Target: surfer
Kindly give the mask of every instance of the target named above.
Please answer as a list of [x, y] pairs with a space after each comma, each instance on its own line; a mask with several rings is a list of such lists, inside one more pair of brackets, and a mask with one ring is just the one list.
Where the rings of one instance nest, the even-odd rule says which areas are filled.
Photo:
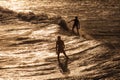
[[56, 52], [58, 56], [57, 59], [58, 57], [58, 61], [60, 61], [59, 58], [60, 53], [63, 53], [68, 60], [68, 56], [66, 54], [64, 49], [65, 47], [63, 40], [61, 40], [61, 36], [59, 36], [57, 37], [56, 46]]
[[76, 15], [75, 19], [72, 20], [67, 23], [69, 23], [73, 21], [74, 23], [72, 28], [72, 32], [74, 32], [74, 28], [76, 28], [78, 36], [79, 34], [80, 36], [79, 31], [80, 27], [80, 23], [78, 17]]

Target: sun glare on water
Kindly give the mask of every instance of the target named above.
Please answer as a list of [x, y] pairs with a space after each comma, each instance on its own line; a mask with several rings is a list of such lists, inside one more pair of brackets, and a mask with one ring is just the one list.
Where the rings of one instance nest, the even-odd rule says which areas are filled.
[[0, 0], [0, 6], [7, 8], [11, 10], [13, 10], [17, 12], [23, 12], [21, 11], [28, 12], [30, 11], [28, 7], [27, 8], [28, 3], [24, 0]]
[[[42, 11], [39, 9], [43, 8], [48, 8], [53, 7], [51, 8], [58, 6], [59, 7], [65, 5], [66, 5], [66, 3], [58, 2], [57, 2], [53, 0], [54, 1], [50, 0], [0, 0], [0, 6], [7, 8], [11, 10], [13, 10], [17, 12], [31, 12], [37, 10], [38, 11]], [[45, 9], [41, 9], [43, 10]]]

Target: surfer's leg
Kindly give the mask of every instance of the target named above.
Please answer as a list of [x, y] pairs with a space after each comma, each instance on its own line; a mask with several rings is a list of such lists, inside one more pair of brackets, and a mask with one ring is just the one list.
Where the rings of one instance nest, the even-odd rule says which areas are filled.
[[64, 50], [63, 53], [68, 60], [68, 57], [65, 52]]
[[73, 33], [74, 31], [75, 25], [73, 25], [72, 30]]
[[58, 58], [57, 56], [58, 59], [58, 63], [60, 61], [59, 58], [60, 52], [58, 52]]

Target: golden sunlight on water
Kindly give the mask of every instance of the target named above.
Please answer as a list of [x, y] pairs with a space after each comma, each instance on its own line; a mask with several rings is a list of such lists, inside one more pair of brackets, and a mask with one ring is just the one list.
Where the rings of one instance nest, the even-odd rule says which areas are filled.
[[[112, 75], [118, 73], [117, 68], [118, 70], [120, 62], [119, 59], [120, 57], [118, 53], [117, 54], [113, 54], [113, 46], [110, 45], [101, 41], [93, 39], [89, 39], [87, 34], [90, 33], [94, 34], [93, 33], [97, 36], [98, 36], [102, 35], [102, 39], [104, 35], [108, 37], [115, 38], [112, 36], [115, 32], [111, 32], [113, 31], [109, 28], [115, 29], [112, 27], [116, 27], [116, 31], [116, 35], [120, 33], [117, 32], [118, 30], [118, 26], [114, 23], [115, 21], [111, 21], [110, 18], [104, 21], [102, 18], [106, 18], [106, 16], [109, 17], [108, 11], [109, 12], [113, 13], [113, 6], [112, 9], [106, 9], [106, 6], [100, 9], [100, 5], [96, 4], [97, 3], [91, 4], [94, 2], [86, 2], [83, 0], [79, 0], [82, 1], [77, 0], [73, 0], [73, 2], [78, 1], [74, 4], [73, 4], [67, 0], [12, 0], [0, 0], [0, 6], [4, 7], [9, 9], [7, 9], [4, 10], [0, 10], [1, 11], [0, 16], [0, 51], [0, 80], [50, 80], [58, 80], [58, 79], [62, 80], [64, 79], [71, 80], [75, 78], [75, 80], [81, 80], [85, 79], [90, 80], [86, 78], [88, 78], [97, 80], [101, 77], [105, 78], [112, 74]], [[83, 37], [77, 36], [73, 33], [62, 30], [59, 25], [53, 23], [49, 23], [51, 19], [46, 19], [42, 21], [41, 19], [40, 23], [35, 17], [36, 23], [31, 22], [35, 20], [34, 19], [26, 21], [20, 19], [13, 14], [12, 17], [6, 10], [10, 9], [15, 11], [18, 12], [27, 12], [31, 11], [34, 13], [43, 11], [45, 14], [49, 13], [58, 14], [55, 17], [59, 15], [64, 19], [64, 17], [66, 22], [73, 18], [77, 15], [79, 16], [81, 24], [81, 30], [83, 29], [85, 30], [80, 33], [82, 34], [84, 33]], [[62, 66], [58, 63], [57, 59], [56, 50], [56, 40], [58, 35], [60, 35], [65, 43], [65, 51], [69, 58], [68, 60], [64, 58], [63, 54], [59, 55], [62, 62]], [[60, 67], [64, 67], [63, 72], [65, 68], [65, 73], [61, 72], [61, 71]], [[70, 29], [72, 28], [72, 24], [67, 24]], [[29, 18], [29, 15], [25, 15], [26, 17], [24, 18]], [[109, 19], [112, 23], [108, 24]], [[112, 79], [105, 79], [108, 80], [115, 80], [111, 78]], [[118, 19], [114, 17], [116, 21], [116, 19]], [[76, 79], [77, 77], [78, 75], [78, 79]], [[66, 17], [63, 16], [68, 16]], [[56, 17], [55, 20], [56, 22]], [[110, 34], [113, 33], [112, 35]]]
[[63, 3], [59, 2], [58, 2], [47, 0], [42, 1], [44, 0], [34, 0], [36, 1], [30, 0], [0, 0], [0, 6], [2, 6], [9, 9], [13, 10], [17, 12], [33, 12], [31, 11], [35, 9], [39, 10], [41, 6], [42, 7], [46, 7], [47, 9], [47, 7], [58, 6], [66, 5], [66, 3], [61, 4]]
[[0, 5], [6, 8], [10, 8], [9, 9], [17, 11], [18, 10], [22, 9], [21, 5], [22, 6], [24, 6], [25, 2], [22, 0], [2, 0], [1, 2], [0, 0]]

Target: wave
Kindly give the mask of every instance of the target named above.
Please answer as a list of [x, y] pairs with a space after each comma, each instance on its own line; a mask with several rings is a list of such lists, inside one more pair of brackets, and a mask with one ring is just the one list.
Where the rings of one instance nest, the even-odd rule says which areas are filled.
[[26, 12], [28, 13], [20, 12], [18, 13], [14, 11], [10, 10], [6, 8], [0, 7], [0, 23], [8, 23], [9, 20], [18, 19], [24, 21], [31, 22], [29, 23], [35, 24], [44, 23], [57, 24], [63, 28], [63, 29], [68, 30], [68, 28], [65, 20], [60, 16], [56, 14], [52, 14], [40, 13], [36, 14], [33, 12]]
[[4, 21], [16, 18], [16, 14], [17, 16], [16, 12], [13, 11], [6, 8], [0, 7], [0, 22], [2, 23]]
[[[0, 68], [1, 72], [0, 77], [15, 77], [20, 78], [24, 77], [24, 78], [28, 77], [33, 78], [37, 78], [38, 76], [42, 79], [45, 78], [62, 79], [80, 79], [81, 77], [84, 79], [90, 78], [91, 79], [102, 79], [111, 77], [115, 78], [119, 77], [119, 72], [120, 74], [119, 68], [120, 58], [119, 54], [120, 52], [114, 52], [118, 50], [117, 48], [119, 47], [117, 43], [115, 44], [118, 46], [116, 49], [114, 45], [108, 43], [104, 43], [99, 41], [93, 40], [89, 40], [83, 39], [77, 36], [73, 36], [72, 34], [66, 32], [61, 29], [58, 28], [58, 25], [67, 30], [67, 26], [66, 22], [61, 16], [54, 14], [48, 14], [42, 13], [36, 14], [33, 12], [24, 13], [20, 12], [18, 13], [8, 9], [1, 7], [0, 9], [0, 13], [2, 17], [0, 15], [1, 22], [7, 23], [9, 19], [10, 20], [17, 20], [33, 24], [35, 24], [35, 26], [33, 25], [29, 25], [27, 24], [23, 26], [19, 25], [18, 24], [14, 26], [14, 23], [11, 28], [6, 27], [5, 32], [3, 28], [0, 32], [4, 31], [3, 36], [1, 36], [1, 45], [2, 45], [0, 53], [0, 61], [1, 63]], [[69, 69], [71, 73], [68, 77], [60, 75], [59, 71], [58, 70], [57, 59], [55, 53], [55, 36], [58, 36], [56, 35], [61, 35], [63, 40], [65, 41], [66, 47], [66, 52], [70, 59], [69, 64], [68, 62]], [[45, 23], [50, 24], [59, 24], [57, 25], [45, 25]], [[52, 77], [51, 76], [51, 75], [57, 75]], [[45, 26], [42, 25], [43, 22]], [[77, 76], [81, 76], [77, 78], [76, 78]], [[63, 56], [61, 56], [62, 60]]]

